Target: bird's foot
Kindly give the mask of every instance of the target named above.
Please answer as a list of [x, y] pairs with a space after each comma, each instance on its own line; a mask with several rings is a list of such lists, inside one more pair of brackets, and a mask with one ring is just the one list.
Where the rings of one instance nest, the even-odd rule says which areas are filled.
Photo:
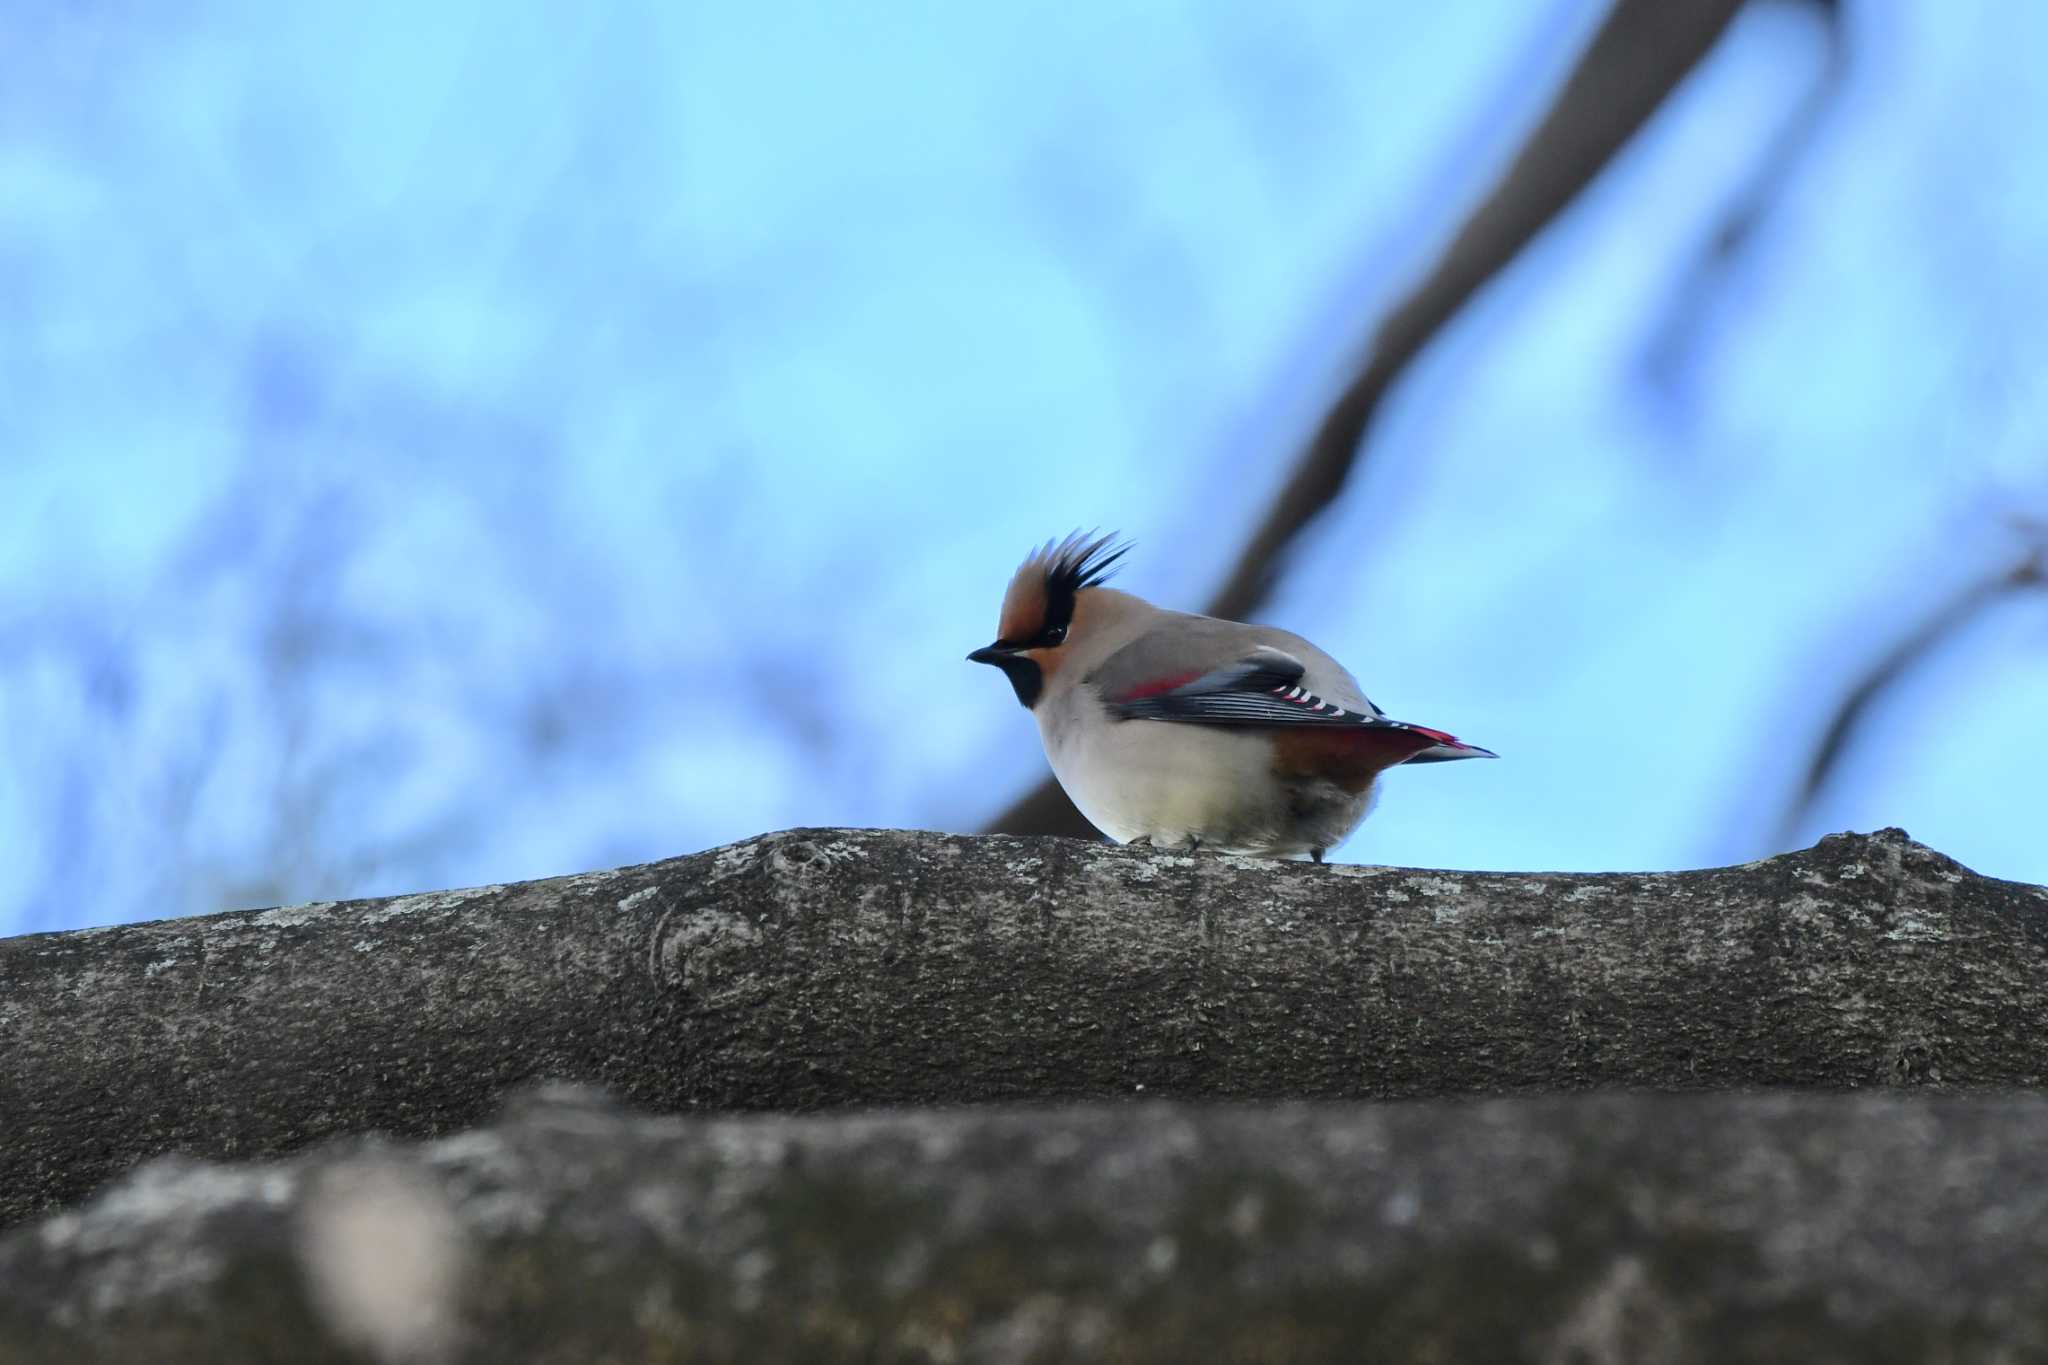
[[1200, 851], [1204, 841], [1198, 834], [1190, 833], [1187, 838], [1186, 847], [1187, 851], [1192, 852]]
[[1141, 835], [1126, 841], [1126, 847], [1139, 847], [1150, 848], [1154, 844], [1150, 835]]

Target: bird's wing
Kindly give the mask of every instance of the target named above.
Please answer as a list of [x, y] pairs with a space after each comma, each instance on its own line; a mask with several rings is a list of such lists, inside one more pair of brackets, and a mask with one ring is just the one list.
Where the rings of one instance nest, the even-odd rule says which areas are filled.
[[1359, 710], [1322, 698], [1303, 684], [1307, 667], [1301, 659], [1275, 646], [1259, 644], [1220, 663], [1199, 643], [1142, 637], [1114, 655], [1090, 675], [1111, 715], [1122, 720], [1145, 720], [1232, 727], [1283, 728], [1294, 733], [1315, 729], [1372, 736], [1394, 762], [1495, 756], [1442, 732], [1389, 719], [1367, 699]]

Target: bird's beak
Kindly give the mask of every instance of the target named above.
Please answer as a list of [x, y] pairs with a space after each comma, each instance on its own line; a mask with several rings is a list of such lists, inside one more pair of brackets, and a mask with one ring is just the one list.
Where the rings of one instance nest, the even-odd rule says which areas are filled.
[[1035, 706], [1043, 691], [1044, 675], [1039, 665], [1030, 658], [1023, 646], [1006, 643], [1000, 640], [966, 655], [969, 661], [996, 666], [1003, 672], [1015, 691], [1020, 704], [1029, 709]]

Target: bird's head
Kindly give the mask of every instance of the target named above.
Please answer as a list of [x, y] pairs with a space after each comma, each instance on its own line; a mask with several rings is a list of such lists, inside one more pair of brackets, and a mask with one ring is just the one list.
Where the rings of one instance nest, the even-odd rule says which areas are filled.
[[1077, 532], [1057, 543], [1049, 543], [1027, 558], [1014, 575], [1004, 596], [996, 641], [967, 655], [968, 660], [1000, 667], [1010, 681], [1022, 706], [1034, 708], [1075, 641], [1084, 637], [1089, 627], [1089, 592], [1104, 582], [1129, 545], [1114, 545], [1115, 535], [1093, 537]]

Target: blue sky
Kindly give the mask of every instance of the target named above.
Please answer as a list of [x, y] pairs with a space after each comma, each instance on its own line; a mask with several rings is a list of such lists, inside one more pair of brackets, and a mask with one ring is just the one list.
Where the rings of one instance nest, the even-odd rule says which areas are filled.
[[[1365, 331], [1496, 173], [1600, 14], [1592, 3], [779, 7], [256, 6], [195, 0], [171, 7], [39, 6], [10, 21], [24, 62], [0, 94], [0, 721], [0, 931], [530, 877], [668, 855], [800, 823], [974, 828], [1043, 773], [1033, 728], [999, 679], [960, 660], [988, 637], [1007, 575], [1029, 546], [1078, 526], [1117, 527], [1139, 542], [1121, 586], [1194, 608], [1220, 578]], [[1362, 475], [1314, 532], [1265, 617], [1329, 647], [1387, 710], [1499, 750], [1503, 761], [1398, 772], [1344, 859], [1487, 868], [1666, 869], [1770, 853], [1791, 786], [1848, 677], [1948, 594], [2019, 553], [2013, 516], [2048, 517], [2048, 270], [2048, 100], [2031, 55], [2048, 49], [2048, 12], [1986, 1], [1937, 7], [1849, 4], [1849, 74], [1790, 182], [1656, 377], [1645, 364], [1690, 262], [1823, 61], [1803, 7], [1757, 8], [1595, 188], [1449, 331], [1383, 409]], [[1992, 612], [1901, 682], [1798, 837], [1893, 824], [1992, 875], [2048, 882], [2040, 768], [2048, 752], [2048, 609], [2039, 593]]]

